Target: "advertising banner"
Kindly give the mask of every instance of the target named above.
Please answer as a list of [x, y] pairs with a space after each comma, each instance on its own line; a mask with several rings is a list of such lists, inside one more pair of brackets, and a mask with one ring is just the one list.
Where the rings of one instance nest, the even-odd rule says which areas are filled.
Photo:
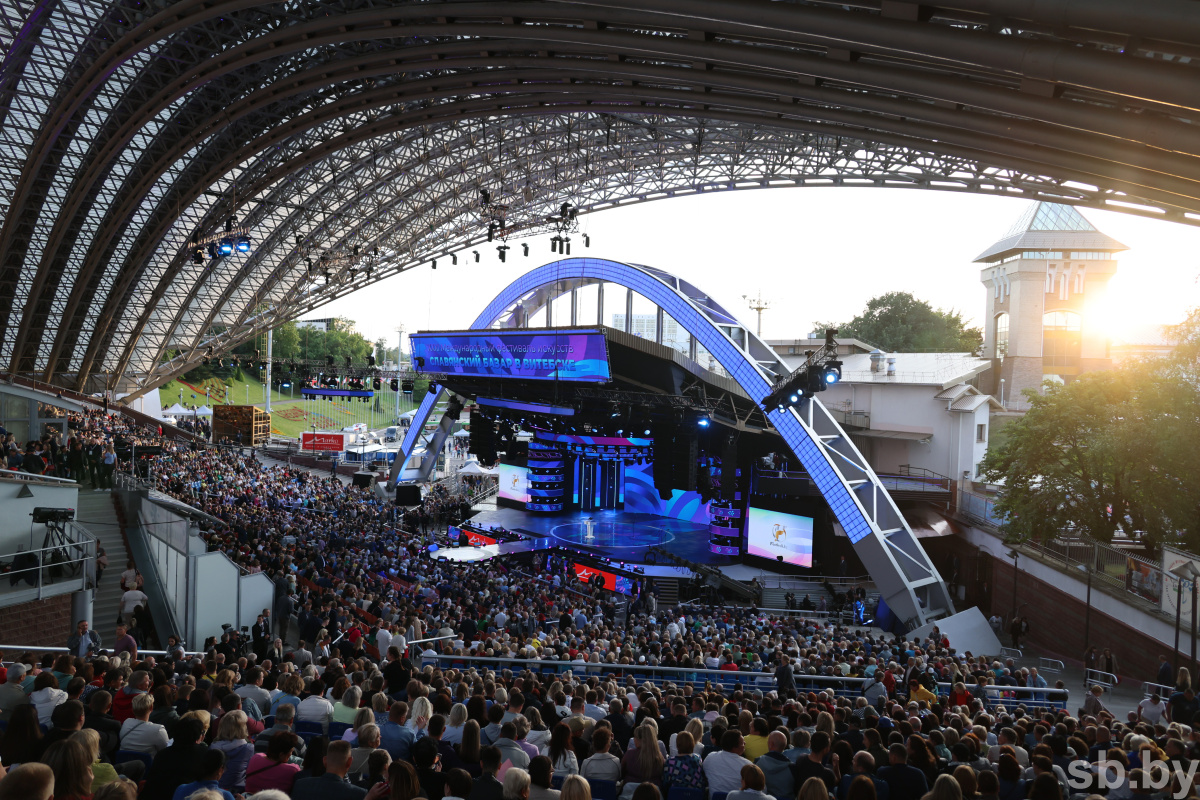
[[750, 507], [747, 522], [747, 554], [774, 560], [781, 556], [784, 562], [796, 566], [808, 568], [812, 567], [813, 535], [813, 518]]
[[627, 595], [633, 595], [633, 583], [631, 578], [582, 564], [574, 563], [573, 568], [579, 580], [585, 583], [589, 583], [598, 575], [599, 581], [605, 589]]
[[1128, 591], [1154, 603], [1162, 603], [1162, 574], [1159, 567], [1131, 557], [1127, 557], [1126, 580], [1126, 587]]
[[1186, 630], [1190, 630], [1192, 617], [1192, 581], [1188, 579], [1180, 579], [1170, 572], [1190, 561], [1195, 567], [1200, 568], [1200, 562], [1187, 553], [1164, 545], [1163, 550], [1162, 588], [1162, 609], [1173, 618], [1176, 613], [1177, 599], [1181, 608], [1181, 626]]
[[300, 441], [302, 451], [333, 452], [340, 452], [346, 449], [346, 444], [350, 434], [343, 432], [310, 432], [301, 432]]
[[473, 331], [446, 333], [420, 333], [411, 335], [412, 361], [416, 370], [451, 375], [520, 378], [530, 380], [551, 380], [604, 383], [612, 379], [604, 333], [594, 330], [563, 330], [541, 331]]

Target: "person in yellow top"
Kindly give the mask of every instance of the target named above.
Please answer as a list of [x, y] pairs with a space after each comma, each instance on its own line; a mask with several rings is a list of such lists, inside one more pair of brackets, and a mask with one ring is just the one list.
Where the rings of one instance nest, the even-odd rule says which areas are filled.
[[909, 683], [908, 701], [924, 701], [931, 706], [937, 701], [936, 695], [932, 693], [920, 684], [918, 680], [912, 679]]
[[745, 751], [743, 757], [753, 762], [768, 752], [768, 727], [766, 719], [757, 716], [751, 722], [751, 733], [744, 738]]
[[71, 734], [70, 738], [81, 742], [87, 749], [93, 760], [92, 766], [93, 778], [91, 789], [93, 794], [102, 786], [120, 779], [113, 765], [100, 761], [100, 748], [101, 740], [99, 732], [93, 729], [81, 729]]

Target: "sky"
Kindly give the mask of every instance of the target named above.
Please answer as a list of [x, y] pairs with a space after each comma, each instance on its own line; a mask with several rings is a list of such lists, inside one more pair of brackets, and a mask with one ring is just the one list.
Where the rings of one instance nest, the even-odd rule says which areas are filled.
[[[1004, 234], [1032, 201], [941, 191], [844, 187], [734, 190], [635, 204], [580, 217], [580, 230], [591, 235], [591, 248], [583, 249], [581, 237], [574, 237], [572, 254], [652, 265], [684, 278], [715, 298], [753, 330], [756, 316], [741, 297], [761, 295], [771, 306], [763, 313], [762, 332], [766, 339], [803, 337], [817, 320], [848, 321], [863, 310], [868, 299], [890, 291], [907, 291], [938, 308], [960, 310], [973, 325], [981, 326], [986, 294], [973, 259]], [[460, 252], [458, 266], [441, 257], [437, 271], [426, 263], [315, 310], [305, 317], [347, 316], [371, 341], [383, 336], [394, 346], [401, 323], [407, 331], [463, 329], [509, 283], [533, 268], [558, 259], [544, 236], [511, 241], [507, 263], [500, 263], [493, 244], [480, 245], [481, 263]], [[1113, 339], [1138, 326], [1179, 322], [1190, 308], [1200, 306], [1200, 228], [1109, 212], [1080, 209], [1094, 226], [1131, 248], [1119, 257], [1108, 297], [1095, 310], [1112, 321]], [[530, 243], [530, 257], [521, 257], [520, 242]]]

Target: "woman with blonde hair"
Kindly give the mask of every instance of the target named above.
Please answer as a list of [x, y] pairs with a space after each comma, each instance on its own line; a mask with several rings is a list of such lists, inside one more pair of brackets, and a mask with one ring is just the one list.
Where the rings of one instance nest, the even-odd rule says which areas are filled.
[[[702, 719], [694, 718], [689, 720], [684, 730], [691, 734], [694, 743], [698, 745], [702, 741], [704, 730], [704, 724]], [[678, 755], [677, 740], [678, 734], [676, 733], [671, 735], [669, 742], [669, 755], [674, 756]]]
[[627, 751], [622, 759], [622, 766], [626, 782], [643, 783], [648, 782], [661, 783], [665, 761], [657, 737], [656, 728], [643, 722], [634, 732], [633, 740], [635, 746]]
[[66, 739], [53, 743], [41, 758], [41, 762], [50, 767], [54, 774], [54, 800], [91, 800], [93, 775], [91, 767], [92, 757], [85, 744], [77, 740]]
[[962, 788], [954, 776], [946, 774], [942, 774], [937, 777], [930, 792], [923, 796], [921, 800], [963, 800], [963, 795]]
[[226, 766], [219, 782], [221, 788], [233, 793], [240, 793], [244, 791], [248, 764], [255, 752], [254, 746], [249, 740], [247, 725], [247, 715], [242, 710], [235, 710], [226, 713], [219, 721], [216, 738], [210, 748], [224, 751], [226, 758]]
[[456, 745], [461, 743], [463, 736], [463, 729], [468, 718], [466, 706], [461, 702], [453, 705], [449, 715], [446, 728], [442, 736], [441, 741], [452, 745]]
[[91, 786], [92, 794], [102, 786], [117, 780], [119, 776], [113, 766], [101, 760], [101, 740], [99, 731], [88, 728], [79, 730], [71, 734], [69, 739], [83, 744], [91, 755], [93, 779]]
[[822, 731], [830, 736], [831, 741], [836, 741], [837, 737], [835, 730], [835, 725], [833, 717], [830, 713], [822, 711], [818, 715], [814, 732]]
[[352, 744], [357, 744], [359, 741], [359, 735], [363, 727], [370, 724], [377, 724], [375, 713], [372, 709], [360, 707], [357, 712], [353, 721], [352, 727], [346, 730], [341, 737], [343, 741], [348, 741]]
[[578, 775], [570, 775], [564, 781], [560, 793], [560, 800], [592, 800], [589, 783], [585, 779]]
[[429, 720], [433, 715], [432, 702], [426, 697], [422, 696], [416, 698], [412, 701], [406, 727], [413, 732], [415, 736], [420, 737], [427, 727]]

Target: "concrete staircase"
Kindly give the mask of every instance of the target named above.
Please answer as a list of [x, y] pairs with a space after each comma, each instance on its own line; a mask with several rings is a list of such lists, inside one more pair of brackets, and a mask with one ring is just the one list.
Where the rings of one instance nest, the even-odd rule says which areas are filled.
[[106, 647], [110, 647], [114, 639], [115, 623], [117, 616], [122, 592], [119, 585], [120, 573], [124, 571], [129, 558], [114, 505], [114, 494], [107, 492], [94, 492], [90, 489], [80, 489], [76, 518], [87, 530], [95, 536], [108, 556], [109, 564], [93, 597], [93, 615], [92, 626], [99, 634]]

